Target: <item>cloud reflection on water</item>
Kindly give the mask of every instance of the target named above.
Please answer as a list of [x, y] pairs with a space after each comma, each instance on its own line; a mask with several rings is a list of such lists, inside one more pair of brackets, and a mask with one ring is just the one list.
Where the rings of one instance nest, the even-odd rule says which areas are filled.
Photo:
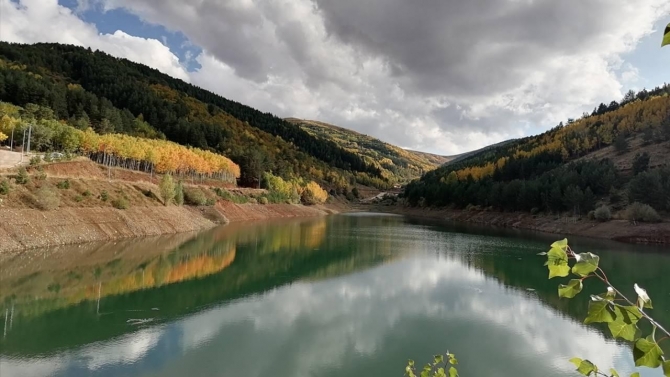
[[370, 375], [369, 367], [385, 359], [372, 375], [401, 375], [407, 357], [425, 361], [425, 356], [448, 349], [459, 355], [461, 374], [465, 376], [496, 376], [529, 375], [558, 376], [573, 375], [569, 358], [576, 356], [587, 358], [604, 367], [617, 367], [621, 371], [630, 371], [632, 367], [630, 352], [624, 347], [607, 340], [599, 333], [565, 317], [543, 304], [531, 293], [505, 288], [496, 280], [452, 257], [433, 257], [414, 255], [394, 262], [350, 275], [317, 282], [299, 282], [202, 311], [171, 323], [143, 329], [129, 335], [36, 360], [2, 360], [0, 368], [7, 376], [40, 375], [141, 375], [182, 376], [198, 371], [207, 371], [209, 375], [232, 376], [291, 376]]

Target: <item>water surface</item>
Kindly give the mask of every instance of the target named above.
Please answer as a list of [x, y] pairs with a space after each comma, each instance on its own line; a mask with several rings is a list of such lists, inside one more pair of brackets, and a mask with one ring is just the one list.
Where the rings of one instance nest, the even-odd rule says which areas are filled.
[[[432, 354], [450, 350], [458, 355], [460, 376], [575, 376], [570, 357], [588, 358], [601, 366], [631, 372], [635, 367], [628, 347], [609, 338], [607, 329], [580, 324], [586, 314], [587, 294], [604, 290], [594, 282], [575, 300], [557, 299], [557, 279], [549, 281], [540, 256], [558, 236], [427, 222], [386, 215], [354, 214], [315, 219], [231, 225], [201, 233], [70, 247], [0, 255], [0, 312], [5, 323], [0, 345], [0, 376], [402, 376], [408, 357], [425, 363]], [[654, 301], [654, 317], [670, 324], [670, 255], [661, 248], [627, 245], [604, 241], [570, 238], [574, 249], [600, 253], [601, 264], [615, 284], [631, 294], [634, 281], [647, 288]], [[660, 376], [661, 372], [639, 369], [643, 376]]]

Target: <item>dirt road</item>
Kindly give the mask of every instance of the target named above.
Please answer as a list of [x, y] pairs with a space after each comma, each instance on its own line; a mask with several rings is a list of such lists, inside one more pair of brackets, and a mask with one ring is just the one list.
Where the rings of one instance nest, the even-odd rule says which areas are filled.
[[[0, 150], [0, 169], [5, 168], [9, 168], [13, 167], [17, 165], [21, 162], [21, 153], [8, 151], [9, 150]], [[24, 162], [26, 159], [24, 156]]]

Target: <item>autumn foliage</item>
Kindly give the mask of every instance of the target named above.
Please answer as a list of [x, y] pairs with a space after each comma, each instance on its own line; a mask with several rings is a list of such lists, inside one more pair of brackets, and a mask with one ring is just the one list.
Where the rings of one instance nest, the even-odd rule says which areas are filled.
[[324, 190], [315, 182], [311, 181], [304, 188], [301, 196], [303, 203], [311, 205], [324, 203], [328, 197], [328, 193]]

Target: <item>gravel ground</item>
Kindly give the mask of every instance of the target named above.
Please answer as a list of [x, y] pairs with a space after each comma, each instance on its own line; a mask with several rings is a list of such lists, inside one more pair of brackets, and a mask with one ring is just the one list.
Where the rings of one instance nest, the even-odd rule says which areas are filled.
[[[21, 153], [16, 152], [12, 152], [8, 150], [4, 150], [0, 149], [0, 169], [5, 168], [10, 168], [15, 166], [19, 164], [21, 160]], [[24, 157], [24, 162], [26, 162], [28, 158]]]

